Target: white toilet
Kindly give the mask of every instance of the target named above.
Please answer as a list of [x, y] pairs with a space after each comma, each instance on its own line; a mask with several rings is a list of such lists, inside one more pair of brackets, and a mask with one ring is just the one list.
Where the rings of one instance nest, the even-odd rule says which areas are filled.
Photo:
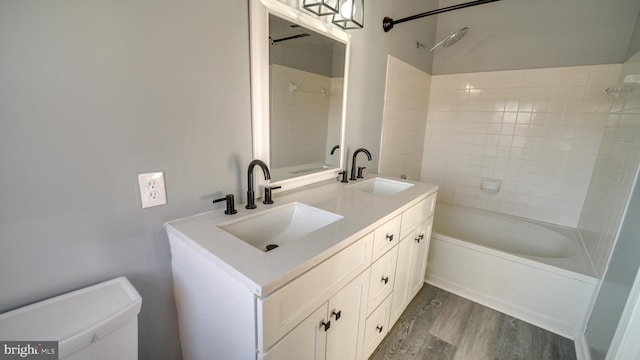
[[0, 315], [0, 341], [58, 341], [58, 359], [73, 360], [87, 360], [138, 359], [138, 347], [137, 316], [140, 312], [142, 299], [130, 282], [124, 276], [23, 307]]

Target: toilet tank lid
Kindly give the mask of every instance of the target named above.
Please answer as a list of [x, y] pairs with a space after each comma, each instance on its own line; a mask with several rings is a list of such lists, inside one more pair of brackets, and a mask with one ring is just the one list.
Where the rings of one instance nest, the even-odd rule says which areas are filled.
[[140, 311], [142, 299], [130, 282], [124, 277], [121, 277], [68, 293], [4, 313], [0, 315], [0, 338], [4, 341], [59, 341], [58, 353], [60, 358], [77, 351], [100, 339], [124, 325], [130, 320], [135, 318]]

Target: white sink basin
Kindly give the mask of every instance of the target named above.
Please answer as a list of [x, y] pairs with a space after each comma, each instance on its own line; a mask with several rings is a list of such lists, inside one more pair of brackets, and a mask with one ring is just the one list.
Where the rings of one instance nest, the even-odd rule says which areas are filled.
[[342, 216], [298, 202], [294, 202], [252, 215], [218, 225], [218, 227], [232, 235], [261, 250], [266, 251], [296, 240], [312, 232], [343, 218]]
[[399, 181], [380, 178], [376, 177], [377, 178], [368, 179], [350, 186], [352, 189], [369, 193], [383, 195], [393, 195], [400, 192], [413, 186], [413, 184]]

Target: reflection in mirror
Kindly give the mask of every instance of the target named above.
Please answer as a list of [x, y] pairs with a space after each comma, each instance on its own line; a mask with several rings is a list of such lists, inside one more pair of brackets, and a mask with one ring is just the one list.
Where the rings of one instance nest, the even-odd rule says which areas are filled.
[[[250, 0], [251, 95], [252, 99], [252, 141], [254, 158], [264, 160], [271, 169], [271, 185], [279, 185], [285, 190], [336, 178], [345, 161], [343, 154], [346, 105], [346, 95], [348, 91], [350, 39], [348, 34], [338, 27], [291, 5], [277, 0]], [[267, 183], [257, 182], [259, 188]]]
[[270, 164], [272, 172], [272, 182], [338, 168], [340, 165], [341, 152], [339, 148], [341, 141], [343, 88], [346, 45], [303, 26], [269, 14], [269, 46]]

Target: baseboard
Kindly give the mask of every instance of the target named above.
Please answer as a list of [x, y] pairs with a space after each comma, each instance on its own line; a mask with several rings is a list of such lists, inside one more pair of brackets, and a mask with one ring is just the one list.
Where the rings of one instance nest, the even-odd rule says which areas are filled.
[[577, 336], [574, 340], [576, 355], [577, 360], [591, 360], [590, 354], [587, 342], [585, 335]]

